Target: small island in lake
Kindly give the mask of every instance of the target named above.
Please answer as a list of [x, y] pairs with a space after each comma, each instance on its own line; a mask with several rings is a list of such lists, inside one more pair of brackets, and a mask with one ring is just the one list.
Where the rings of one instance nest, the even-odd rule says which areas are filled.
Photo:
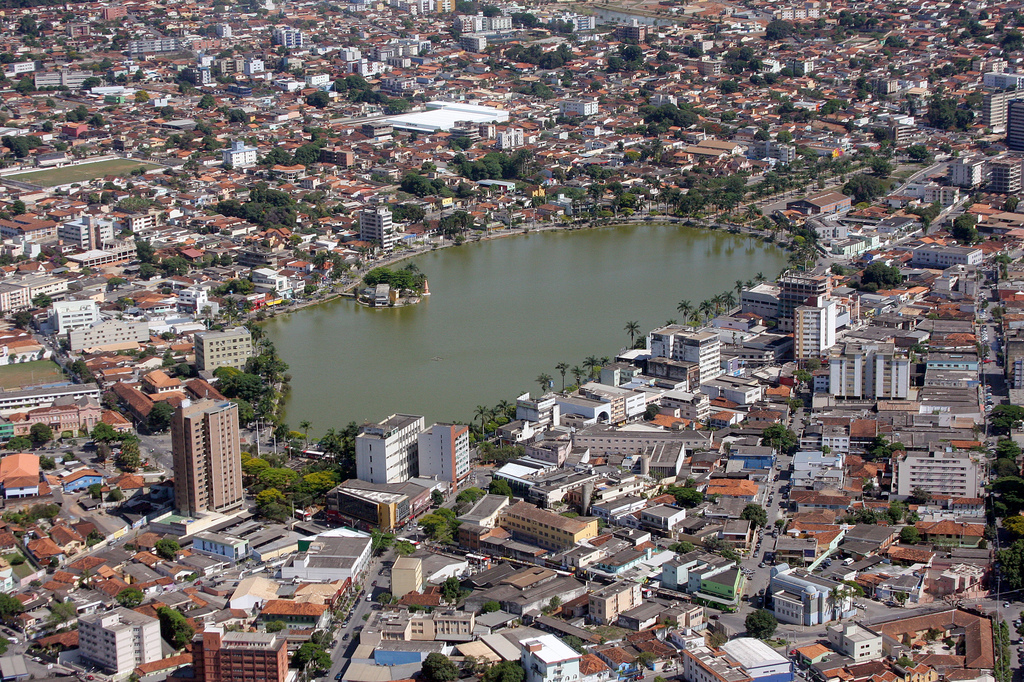
[[363, 277], [364, 287], [360, 289], [357, 301], [362, 304], [373, 307], [396, 307], [415, 304], [430, 294], [426, 277], [415, 264], [409, 263], [402, 268], [395, 270], [385, 267], [378, 267], [371, 270]]

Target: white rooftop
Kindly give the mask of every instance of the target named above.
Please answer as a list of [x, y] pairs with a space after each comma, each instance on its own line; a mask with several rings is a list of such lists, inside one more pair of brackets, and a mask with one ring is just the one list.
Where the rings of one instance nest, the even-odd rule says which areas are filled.
[[729, 641], [722, 645], [722, 649], [745, 668], [749, 669], [773, 665], [780, 665], [788, 663], [787, 659], [762, 641], [754, 638], [743, 637]]
[[537, 659], [547, 664], [552, 664], [581, 658], [580, 654], [552, 634], [547, 634], [539, 637], [531, 638], [520, 641], [520, 647], [524, 651], [532, 644], [540, 644], [542, 649], [530, 653]]
[[509, 121], [509, 112], [496, 108], [457, 102], [432, 101], [428, 103], [426, 111], [403, 114], [385, 119], [395, 127], [407, 130], [426, 132], [447, 131], [454, 127], [457, 122], [466, 121], [476, 123], [505, 122]]

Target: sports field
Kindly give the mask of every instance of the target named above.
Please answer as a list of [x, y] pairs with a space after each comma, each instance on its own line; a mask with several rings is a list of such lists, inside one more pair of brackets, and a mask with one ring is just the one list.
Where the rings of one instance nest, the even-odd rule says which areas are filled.
[[130, 159], [123, 159], [119, 158], [85, 164], [7, 175], [10, 179], [48, 187], [77, 182], [89, 181], [109, 175], [119, 175], [126, 174], [137, 168], [151, 169], [157, 166]]
[[48, 360], [40, 360], [31, 362], [0, 366], [0, 387], [7, 390], [28, 386], [58, 382], [62, 379], [63, 375], [58, 365]]

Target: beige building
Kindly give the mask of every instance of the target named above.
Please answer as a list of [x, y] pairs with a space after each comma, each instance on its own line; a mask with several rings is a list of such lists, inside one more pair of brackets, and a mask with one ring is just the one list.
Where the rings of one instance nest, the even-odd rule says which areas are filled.
[[394, 563], [391, 574], [391, 593], [395, 599], [399, 599], [408, 593], [421, 591], [423, 584], [422, 559], [407, 556], [398, 558]]
[[837, 623], [826, 628], [828, 640], [837, 651], [851, 658], [858, 663], [873, 660], [877, 660], [883, 658], [882, 643], [882, 636], [856, 623]]
[[229, 367], [241, 370], [245, 367], [247, 360], [254, 355], [253, 343], [250, 332], [245, 327], [237, 327], [233, 329], [221, 331], [202, 332], [195, 334], [195, 352], [197, 368], [202, 371], [211, 371], [220, 367]]
[[95, 348], [110, 350], [117, 350], [135, 348], [140, 343], [148, 342], [150, 338], [148, 323], [144, 321], [136, 322], [113, 319], [99, 321], [87, 327], [67, 331], [67, 336], [71, 350], [76, 351]]
[[625, 582], [616, 582], [590, 594], [588, 606], [591, 619], [597, 624], [604, 625], [614, 625], [620, 614], [641, 604], [641, 589], [639, 583]]
[[201, 400], [196, 402], [185, 400], [175, 412], [171, 425], [171, 441], [174, 469], [175, 508], [182, 514], [192, 516], [205, 511], [221, 512], [242, 505], [243, 499], [240, 442], [237, 405], [227, 401]]
[[[401, 614], [397, 617], [380, 623], [379, 640], [386, 641], [444, 641], [465, 642], [474, 640], [475, 614], [456, 610], [443, 610], [430, 613]], [[367, 633], [367, 639], [374, 640], [373, 633]], [[359, 640], [364, 643], [363, 635]]]
[[79, 617], [79, 643], [81, 655], [115, 675], [132, 672], [139, 665], [156, 661], [162, 658], [160, 626], [158, 619], [121, 607], [111, 611]]

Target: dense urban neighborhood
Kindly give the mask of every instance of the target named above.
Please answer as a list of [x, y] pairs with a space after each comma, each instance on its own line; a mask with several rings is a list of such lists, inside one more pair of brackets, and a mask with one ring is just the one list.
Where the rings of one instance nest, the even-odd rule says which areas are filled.
[[[0, 680], [180, 682], [1013, 682], [1024, 666], [1024, 94], [1024, 15], [1017, 3], [931, 2], [601, 0], [575, 3], [457, 0], [43, 2], [4, 0], [0, 9], [0, 624]], [[365, 423], [338, 405], [330, 423], [296, 410], [289, 397], [312, 390], [268, 328], [297, 313], [430, 317], [432, 253], [484, 258], [490, 244], [623, 229], [642, 244], [657, 228], [726, 238], [752, 252], [784, 254], [782, 272], [730, 271], [728, 289], [708, 296], [707, 281], [657, 292], [673, 300], [664, 322], [647, 329], [631, 307], [595, 306], [589, 314], [629, 344], [543, 367], [517, 381], [536, 387], [447, 420], [409, 412], [396, 392], [392, 408]], [[354, 380], [321, 356], [316, 387], [331, 405]], [[383, 395], [399, 368], [338, 344], [332, 352], [374, 366]], [[498, 328], [485, 353], [499, 356], [517, 342]], [[457, 354], [429, 358], [463, 383]], [[559, 320], [530, 319], [537, 337]]]

